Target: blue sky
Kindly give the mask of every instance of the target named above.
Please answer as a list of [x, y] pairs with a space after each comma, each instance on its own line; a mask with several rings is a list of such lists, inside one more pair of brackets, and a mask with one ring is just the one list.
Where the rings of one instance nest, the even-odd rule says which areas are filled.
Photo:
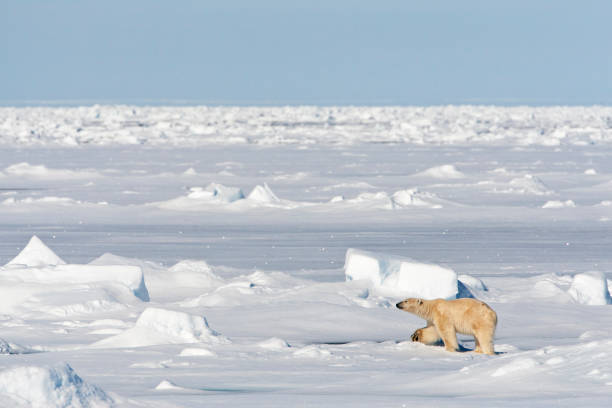
[[278, 105], [290, 104], [347, 105], [525, 104], [534, 105], [569, 104], [612, 104], [612, 1], [596, 0], [569, 1], [523, 0], [504, 1], [448, 0], [409, 1], [377, 0], [296, 1], [269, 0], [247, 1], [79, 0], [4, 0], [0, 2], [0, 104], [9, 105], [48, 103], [112, 103]]

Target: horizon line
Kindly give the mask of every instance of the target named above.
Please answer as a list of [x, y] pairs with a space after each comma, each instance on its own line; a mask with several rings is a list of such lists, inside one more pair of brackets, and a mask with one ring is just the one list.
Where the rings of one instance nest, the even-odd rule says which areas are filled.
[[391, 99], [357, 100], [285, 100], [233, 100], [211, 99], [165, 98], [97, 98], [71, 99], [46, 99], [0, 100], [0, 107], [6, 108], [13, 107], [17, 108], [38, 107], [76, 107], [101, 105], [102, 106], [117, 106], [188, 107], [202, 106], [221, 107], [297, 107], [302, 106], [325, 107], [423, 107], [448, 106], [461, 106], [538, 107], [612, 107], [612, 101], [577, 101], [571, 102], [561, 99], [507, 98], [470, 98], [435, 102], [413, 103], [396, 101]]

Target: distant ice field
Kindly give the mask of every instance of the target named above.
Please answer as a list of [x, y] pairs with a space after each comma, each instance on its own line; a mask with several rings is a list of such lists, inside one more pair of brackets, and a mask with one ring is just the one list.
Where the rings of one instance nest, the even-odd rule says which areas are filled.
[[[605, 250], [610, 242], [609, 231], [612, 214], [612, 174], [611, 147], [472, 147], [363, 144], [343, 147], [241, 146], [216, 146], [187, 149], [137, 147], [19, 148], [0, 150], [0, 220], [8, 227], [1, 231], [0, 261], [7, 260], [34, 232], [64, 248], [73, 261], [83, 262], [99, 255], [100, 249], [128, 256], [137, 256], [168, 264], [186, 258], [204, 258], [215, 264], [244, 268], [260, 267], [296, 271], [340, 268], [347, 246], [401, 253], [416, 253], [426, 261], [451, 263], [461, 270], [485, 274], [536, 272], [552, 269], [569, 272], [611, 263]], [[239, 202], [216, 202], [189, 198], [191, 188], [206, 187], [213, 182], [243, 190], [246, 195], [256, 186], [266, 183], [282, 203], [259, 203], [238, 207]], [[413, 191], [414, 202], [394, 203], [393, 196], [397, 191]], [[541, 208], [555, 200], [562, 203], [570, 199], [576, 206], [564, 208]], [[178, 199], [174, 208], [159, 208], [159, 204]], [[529, 262], [520, 269], [512, 265]]]
[[600, 106], [584, 107], [508, 107], [484, 106], [384, 107], [326, 107], [304, 106], [270, 107], [174, 107], [95, 106], [64, 108], [55, 107], [0, 108], [0, 144], [11, 146], [145, 145], [160, 146], [196, 146], [242, 144], [271, 145], [347, 145], [363, 143], [403, 143], [445, 145], [471, 145], [475, 144], [556, 146], [564, 144], [581, 145], [612, 142], [612, 108]]

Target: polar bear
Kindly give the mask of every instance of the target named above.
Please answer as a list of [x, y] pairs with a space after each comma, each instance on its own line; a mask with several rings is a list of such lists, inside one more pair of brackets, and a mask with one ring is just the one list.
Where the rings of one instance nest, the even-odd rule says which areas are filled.
[[447, 351], [456, 351], [458, 347], [456, 332], [474, 336], [476, 347], [474, 351], [479, 353], [494, 354], [493, 339], [497, 322], [497, 314], [486, 304], [476, 299], [466, 298], [451, 300], [436, 299], [431, 301], [417, 298], [409, 298], [395, 305], [400, 309], [414, 314], [428, 321], [427, 326], [415, 331], [411, 337], [412, 341], [420, 342], [426, 344], [433, 344], [442, 339]]

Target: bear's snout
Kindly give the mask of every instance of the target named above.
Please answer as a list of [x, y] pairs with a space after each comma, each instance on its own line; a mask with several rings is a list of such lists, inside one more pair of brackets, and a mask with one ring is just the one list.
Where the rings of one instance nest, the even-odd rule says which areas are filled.
[[402, 302], [398, 302], [396, 305], [396, 307], [400, 309], [402, 308], [401, 306], [403, 302], [402, 300]]

